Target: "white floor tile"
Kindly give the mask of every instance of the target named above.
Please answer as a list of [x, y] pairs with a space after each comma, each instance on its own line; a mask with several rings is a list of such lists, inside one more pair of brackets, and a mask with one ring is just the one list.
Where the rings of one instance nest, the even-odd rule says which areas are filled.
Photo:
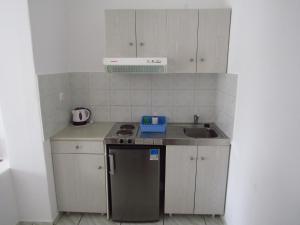
[[206, 225], [204, 220], [202, 216], [188, 215], [174, 215], [170, 216], [166, 215], [164, 219], [164, 225]]
[[82, 216], [81, 214], [76, 213], [73, 213], [69, 214], [65, 214], [60, 218], [56, 224], [57, 225], [78, 225], [79, 222]]
[[209, 216], [205, 216], [207, 217], [204, 217], [206, 224], [207, 225], [223, 225], [223, 223], [221, 219], [219, 218], [221, 217], [214, 217], [216, 218]]
[[79, 224], [80, 225], [120, 225], [120, 223], [117, 223], [110, 220], [107, 220], [107, 217], [103, 215], [97, 214], [84, 214], [84, 215], [81, 220]]
[[142, 223], [121, 223], [121, 225], [163, 225], [163, 218], [161, 218], [161, 220], [157, 222]]

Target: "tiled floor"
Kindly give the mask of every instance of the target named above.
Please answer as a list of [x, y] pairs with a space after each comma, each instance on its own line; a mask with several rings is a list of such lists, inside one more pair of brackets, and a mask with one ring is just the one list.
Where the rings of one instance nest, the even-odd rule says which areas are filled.
[[162, 218], [159, 222], [153, 223], [119, 223], [111, 221], [106, 219], [106, 216], [101, 215], [97, 214], [64, 214], [58, 221], [55, 225], [224, 225], [219, 217], [214, 218], [210, 216], [195, 216], [175, 215], [171, 216], [171, 217], [167, 215]]

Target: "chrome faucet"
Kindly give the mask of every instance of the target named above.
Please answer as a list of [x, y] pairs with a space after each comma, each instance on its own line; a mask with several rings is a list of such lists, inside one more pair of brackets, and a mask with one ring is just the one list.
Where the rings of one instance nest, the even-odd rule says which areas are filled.
[[194, 123], [195, 125], [199, 123], [199, 115], [198, 114], [194, 114]]

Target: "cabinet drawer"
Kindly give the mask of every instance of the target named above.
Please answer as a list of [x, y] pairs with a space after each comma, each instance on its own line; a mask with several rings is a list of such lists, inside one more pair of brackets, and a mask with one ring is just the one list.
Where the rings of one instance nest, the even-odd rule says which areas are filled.
[[99, 141], [54, 141], [51, 143], [52, 147], [52, 153], [58, 153], [56, 154], [63, 153], [89, 153], [100, 154], [104, 153], [104, 151], [103, 142]]

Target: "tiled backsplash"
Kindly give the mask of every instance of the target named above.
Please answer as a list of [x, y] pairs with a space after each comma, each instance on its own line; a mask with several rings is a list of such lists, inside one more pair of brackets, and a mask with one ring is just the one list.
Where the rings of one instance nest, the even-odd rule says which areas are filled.
[[[95, 73], [72, 73], [68, 74], [62, 74], [39, 76], [39, 81], [45, 138], [49, 137], [69, 123], [71, 109], [79, 106], [91, 108], [92, 112], [93, 121], [139, 121], [142, 115], [155, 113], [167, 116], [170, 122], [192, 122], [194, 114], [200, 114], [200, 121], [207, 122], [216, 122], [228, 135], [232, 133], [230, 124], [233, 119], [234, 114], [231, 100], [236, 100], [231, 97], [235, 93], [236, 79], [229, 79], [228, 76], [213, 74], [117, 74]], [[60, 101], [59, 97], [60, 93], [64, 93], [64, 100]], [[227, 90], [232, 88], [235, 90]]]
[[116, 74], [94, 73], [74, 73], [70, 75], [72, 95], [72, 107], [82, 106], [91, 107], [94, 121], [139, 121], [141, 116], [147, 114], [162, 114], [168, 117], [170, 122], [192, 122], [193, 118], [193, 114], [200, 114], [200, 120], [210, 122], [215, 121], [216, 115], [216, 99], [217, 75], [174, 74]]
[[236, 97], [237, 83], [238, 79], [237, 75], [228, 74], [228, 75], [219, 76], [218, 80], [217, 93], [217, 97], [216, 104], [217, 108], [216, 113], [217, 117], [216, 118], [216, 124], [230, 137], [232, 137], [233, 128], [234, 124], [234, 119], [236, 103]]
[[[68, 125], [70, 121], [71, 105], [71, 92], [69, 74], [50, 74], [48, 75], [38, 76], [40, 97], [43, 124], [44, 134], [45, 140], [51, 136], [60, 130]], [[60, 100], [60, 94], [63, 93], [63, 95]]]

